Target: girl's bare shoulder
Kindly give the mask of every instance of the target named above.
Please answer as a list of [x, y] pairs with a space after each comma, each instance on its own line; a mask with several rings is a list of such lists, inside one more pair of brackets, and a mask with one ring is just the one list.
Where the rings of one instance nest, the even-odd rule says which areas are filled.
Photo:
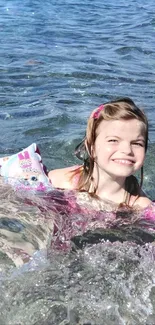
[[57, 188], [66, 189], [76, 189], [77, 181], [78, 181], [77, 179], [78, 173], [74, 176], [73, 172], [81, 168], [77, 165], [75, 166], [74, 166], [63, 168], [52, 170], [48, 173], [48, 176], [53, 186]]
[[144, 208], [148, 207], [149, 205], [152, 201], [147, 197], [145, 193], [141, 190], [140, 196], [137, 198], [134, 204], [134, 205], [138, 205], [139, 207]]

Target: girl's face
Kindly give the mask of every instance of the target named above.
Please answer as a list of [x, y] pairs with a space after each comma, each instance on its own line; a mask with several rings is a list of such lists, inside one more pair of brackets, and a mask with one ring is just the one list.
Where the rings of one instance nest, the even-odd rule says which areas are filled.
[[117, 120], [107, 121], [103, 120], [100, 124], [97, 130], [97, 135], [95, 143], [94, 148], [92, 148], [92, 153], [99, 170], [99, 173], [105, 173], [111, 176], [116, 177], [125, 177], [129, 176], [134, 173], [142, 167], [145, 157], [145, 141], [144, 128], [143, 123], [136, 119], [126, 120], [121, 120]]

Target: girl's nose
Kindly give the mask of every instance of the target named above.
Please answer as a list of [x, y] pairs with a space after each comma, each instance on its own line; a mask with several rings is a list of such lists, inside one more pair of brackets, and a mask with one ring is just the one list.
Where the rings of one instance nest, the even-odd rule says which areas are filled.
[[121, 149], [120, 147], [121, 152], [122, 152], [129, 155], [130, 154], [132, 153], [132, 145], [130, 143], [126, 142], [122, 142], [121, 145]]

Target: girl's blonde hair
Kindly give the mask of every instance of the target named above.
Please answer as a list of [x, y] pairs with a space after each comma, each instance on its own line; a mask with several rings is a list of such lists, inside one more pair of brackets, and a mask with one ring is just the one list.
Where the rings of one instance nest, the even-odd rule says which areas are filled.
[[[148, 141], [148, 121], [146, 116], [143, 111], [138, 108], [130, 98], [122, 98], [115, 101], [108, 102], [102, 105], [93, 111], [88, 120], [86, 132], [86, 135], [80, 144], [75, 148], [75, 154], [79, 159], [83, 160], [83, 168], [80, 169], [80, 175], [77, 187], [77, 190], [83, 190], [95, 195], [98, 187], [92, 186], [93, 182], [93, 177], [92, 177], [94, 166], [94, 159], [91, 154], [97, 135], [97, 129], [100, 123], [104, 120], [108, 121], [111, 120], [118, 120], [123, 119], [125, 120], [136, 119], [142, 122], [144, 127], [143, 130], [145, 138], [145, 151], [147, 151]], [[129, 193], [133, 195], [140, 195], [140, 192], [143, 181], [143, 166], [141, 169], [141, 179], [139, 185], [137, 178], [132, 175], [126, 178], [126, 193]], [[125, 200], [126, 205], [129, 199], [128, 195]], [[78, 169], [75, 173], [79, 173]]]

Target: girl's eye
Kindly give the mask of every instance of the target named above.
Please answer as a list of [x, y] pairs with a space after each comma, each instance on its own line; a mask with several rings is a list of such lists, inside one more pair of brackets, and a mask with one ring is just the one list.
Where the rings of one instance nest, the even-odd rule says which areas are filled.
[[132, 144], [136, 146], [144, 147], [144, 144], [142, 143], [136, 142]]
[[108, 142], [118, 142], [118, 140], [116, 139], [112, 139], [108, 140]]

